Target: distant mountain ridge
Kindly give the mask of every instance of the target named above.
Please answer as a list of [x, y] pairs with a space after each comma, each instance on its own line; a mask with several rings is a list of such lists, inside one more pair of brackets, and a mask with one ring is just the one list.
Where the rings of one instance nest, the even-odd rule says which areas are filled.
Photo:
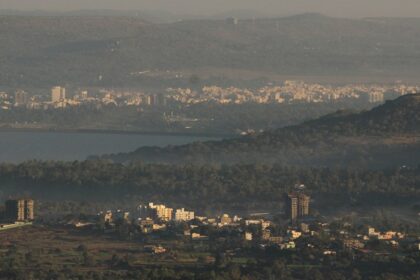
[[6, 86], [48, 86], [69, 83], [77, 85], [118, 86], [142, 85], [142, 78], [130, 74], [148, 70], [165, 71], [188, 70], [192, 72], [199, 68], [213, 69], [214, 76], [226, 69], [253, 71], [257, 73], [274, 73], [279, 75], [322, 76], [377, 76], [395, 79], [414, 76], [420, 69], [420, 19], [352, 19], [332, 18], [316, 14], [306, 14], [289, 17], [239, 20], [238, 25], [224, 20], [187, 20], [161, 24], [155, 24], [135, 16], [0, 16], [0, 84]]
[[22, 10], [0, 9], [0, 16], [48, 16], [52, 17], [75, 16], [100, 16], [123, 17], [136, 17], [152, 23], [171, 23], [183, 20], [201, 20], [205, 19], [210, 20], [223, 20], [230, 17], [234, 17], [240, 19], [269, 18], [273, 18], [275, 16], [253, 10], [241, 9], [237, 9], [211, 15], [189, 14], [183, 14], [173, 13], [162, 10], [121, 10], [99, 9], [87, 9], [67, 11], [41, 10]]
[[132, 153], [104, 157], [120, 162], [135, 160], [169, 163], [195, 162], [234, 163], [276, 163], [288, 165], [308, 165], [368, 167], [378, 168], [420, 164], [420, 93], [401, 97], [365, 112], [344, 114], [340, 112], [298, 125], [235, 139], [198, 143], [181, 146], [162, 148], [155, 148], [151, 147], [141, 148]]

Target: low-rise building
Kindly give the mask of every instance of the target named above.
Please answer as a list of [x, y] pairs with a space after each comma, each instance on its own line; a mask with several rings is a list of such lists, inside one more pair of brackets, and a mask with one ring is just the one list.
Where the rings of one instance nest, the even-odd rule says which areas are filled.
[[298, 231], [293, 230], [289, 230], [288, 233], [291, 240], [297, 239], [297, 238], [301, 237], [302, 233]]
[[252, 241], [253, 239], [253, 234], [250, 232], [245, 232], [244, 235], [244, 239], [247, 241]]
[[144, 250], [147, 252], [155, 254], [162, 254], [166, 252], [166, 249], [164, 247], [160, 246], [156, 246], [150, 245], [152, 246], [146, 246], [145, 245]]
[[232, 223], [232, 219], [230, 218], [228, 214], [223, 214], [220, 218], [220, 224], [223, 225], [227, 225]]
[[175, 221], [187, 221], [194, 220], [194, 218], [195, 216], [193, 211], [187, 211], [183, 208], [179, 209], [177, 209], [175, 213]]

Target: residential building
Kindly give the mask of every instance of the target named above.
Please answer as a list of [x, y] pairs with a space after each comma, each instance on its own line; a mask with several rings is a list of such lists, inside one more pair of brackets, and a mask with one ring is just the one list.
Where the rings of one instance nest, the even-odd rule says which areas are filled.
[[309, 225], [305, 223], [301, 223], [300, 226], [301, 231], [305, 233], [308, 233], [309, 231]]
[[112, 223], [113, 221], [113, 215], [112, 211], [108, 210], [107, 212], [103, 214], [103, 221], [106, 223]]
[[230, 218], [228, 214], [223, 214], [220, 218], [220, 224], [223, 225], [227, 225], [232, 223], [232, 218]]
[[279, 244], [283, 242], [283, 237], [281, 236], [270, 236], [269, 238], [268, 236], [268, 240], [270, 243], [274, 243]]
[[54, 103], [64, 101], [66, 98], [66, 91], [64, 87], [56, 86], [51, 89], [51, 101]]
[[5, 204], [5, 216], [8, 221], [15, 222], [33, 221], [34, 219], [34, 201], [31, 199], [20, 199], [16, 200], [7, 200]]
[[26, 106], [28, 104], [29, 100], [28, 95], [25, 91], [21, 90], [17, 90], [15, 93], [15, 101], [14, 105], [18, 107], [19, 106]]
[[302, 192], [294, 192], [288, 194], [286, 200], [286, 211], [288, 215], [292, 222], [296, 222], [298, 219], [309, 215], [309, 211], [310, 197]]
[[244, 239], [247, 241], [252, 241], [253, 239], [253, 234], [250, 232], [245, 232], [244, 235]]
[[157, 205], [152, 204], [154, 203], [149, 203], [149, 208], [151, 209], [152, 215], [154, 218], [159, 219], [163, 221], [168, 221], [172, 220], [173, 213], [173, 209], [172, 208], [168, 208], [164, 205], [163, 204]]
[[370, 103], [380, 103], [384, 102], [384, 94], [381, 92], [372, 92], [368, 93], [369, 104]]
[[194, 219], [194, 212], [192, 211], [187, 211], [183, 208], [179, 209], [177, 209], [175, 213], [175, 220], [178, 221], [189, 221]]
[[270, 236], [271, 238], [271, 234], [270, 230], [263, 230], [261, 233], [261, 239], [264, 240], [269, 240]]

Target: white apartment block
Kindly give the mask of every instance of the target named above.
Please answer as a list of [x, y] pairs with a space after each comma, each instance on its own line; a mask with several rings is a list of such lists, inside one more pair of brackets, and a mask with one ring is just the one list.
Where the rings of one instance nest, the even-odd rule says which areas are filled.
[[178, 221], [188, 221], [193, 220], [195, 216], [193, 211], [187, 211], [183, 208], [179, 209], [177, 209], [175, 213], [175, 220]]

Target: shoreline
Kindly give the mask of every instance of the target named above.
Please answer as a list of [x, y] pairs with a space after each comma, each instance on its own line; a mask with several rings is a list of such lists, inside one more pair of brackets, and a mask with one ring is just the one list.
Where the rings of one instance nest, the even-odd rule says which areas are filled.
[[106, 129], [71, 129], [61, 128], [63, 129], [55, 128], [20, 128], [4, 127], [0, 127], [0, 132], [17, 132], [22, 133], [27, 132], [50, 133], [68, 133], [91, 134], [132, 135], [140, 135], [173, 136], [183, 136], [194, 137], [221, 138], [229, 138], [238, 137], [239, 135], [232, 134], [212, 133], [176, 132], [154, 131], [138, 131], [128, 130]]

